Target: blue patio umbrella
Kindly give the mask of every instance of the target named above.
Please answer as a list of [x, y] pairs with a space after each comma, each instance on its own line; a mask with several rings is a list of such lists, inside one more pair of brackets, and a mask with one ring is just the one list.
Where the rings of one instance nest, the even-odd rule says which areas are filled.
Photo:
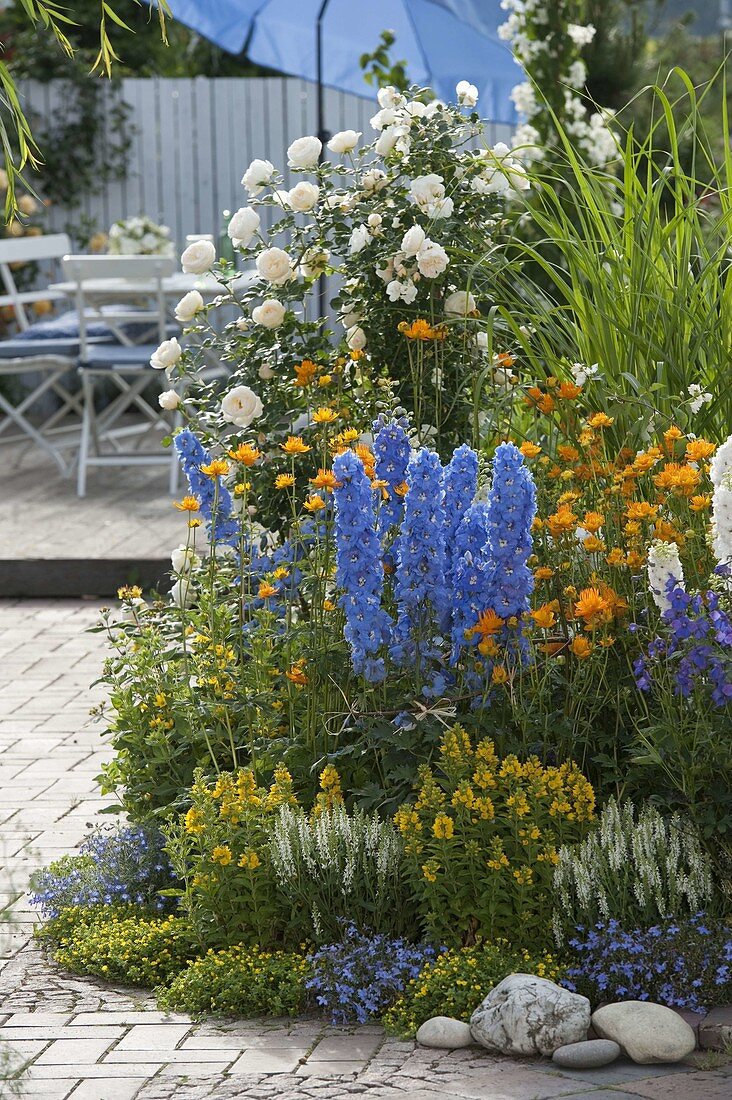
[[509, 91], [522, 79], [522, 72], [507, 45], [498, 38], [497, 27], [506, 19], [499, 0], [167, 0], [174, 17], [230, 53], [246, 51], [247, 58], [260, 65], [317, 82], [320, 92], [318, 97], [319, 133], [324, 131], [322, 88], [326, 86], [361, 95], [368, 95], [359, 63], [360, 54], [376, 46], [383, 29], [391, 29], [396, 37], [393, 57], [405, 60], [410, 81], [433, 88], [440, 99], [454, 100], [456, 82], [465, 79], [478, 86], [480, 114], [492, 121], [512, 123], [517, 119]]

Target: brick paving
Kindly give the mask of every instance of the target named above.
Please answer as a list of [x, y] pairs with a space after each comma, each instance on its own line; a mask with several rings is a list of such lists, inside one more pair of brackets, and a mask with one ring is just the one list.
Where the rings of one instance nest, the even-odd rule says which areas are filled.
[[98, 605], [71, 601], [0, 601], [0, 909], [6, 908], [4, 928], [0, 930], [0, 1041], [18, 1068], [24, 1065], [23, 1094], [28, 1100], [174, 1100], [339, 1100], [354, 1096], [380, 1100], [548, 1100], [556, 1096], [600, 1100], [728, 1100], [732, 1093], [732, 1065], [721, 1056], [699, 1055], [683, 1066], [638, 1066], [625, 1062], [583, 1073], [556, 1070], [550, 1062], [495, 1058], [477, 1048], [453, 1052], [431, 1051], [386, 1037], [377, 1025], [339, 1030], [316, 1020], [250, 1020], [193, 1022], [185, 1016], [160, 1014], [147, 991], [120, 988], [67, 973], [45, 957], [31, 939], [35, 915], [23, 893], [31, 870], [76, 849], [103, 803], [92, 781], [110, 752], [87, 712], [102, 699], [102, 689], [88, 687], [98, 674], [103, 652], [103, 637], [82, 632], [96, 621]]

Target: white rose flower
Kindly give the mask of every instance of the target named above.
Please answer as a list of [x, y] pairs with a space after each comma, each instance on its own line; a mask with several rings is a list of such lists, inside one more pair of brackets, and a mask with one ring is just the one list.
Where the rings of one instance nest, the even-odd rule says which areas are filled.
[[351, 234], [349, 242], [349, 251], [351, 255], [358, 253], [370, 243], [371, 239], [371, 235], [366, 225], [359, 225], [354, 228]]
[[196, 290], [192, 290], [185, 294], [181, 300], [177, 303], [174, 313], [177, 320], [184, 324], [193, 320], [194, 316], [204, 308], [204, 301], [202, 295]]
[[457, 101], [461, 105], [469, 107], [475, 107], [477, 103], [479, 96], [477, 87], [465, 80], [461, 80], [456, 86]]
[[216, 258], [216, 251], [212, 242], [205, 240], [200, 240], [191, 243], [184, 251], [181, 256], [182, 271], [189, 274], [202, 274], [209, 271]]
[[283, 322], [285, 318], [286, 312], [284, 305], [279, 301], [275, 299], [265, 299], [262, 304], [256, 307], [252, 311], [252, 320], [257, 324], [269, 329], [274, 329], [279, 327]]
[[386, 186], [388, 182], [386, 174], [380, 169], [370, 169], [361, 176], [361, 186], [366, 193], [376, 193], [382, 190]]
[[235, 387], [225, 395], [221, 402], [221, 412], [225, 419], [241, 428], [247, 428], [255, 418], [261, 417], [263, 410], [263, 404], [258, 395], [247, 386], [241, 385]]
[[342, 326], [347, 330], [357, 326], [362, 319], [361, 314], [356, 311], [349, 311], [340, 318]]
[[304, 278], [314, 278], [319, 276], [324, 273], [330, 258], [330, 251], [315, 244], [307, 249], [303, 253], [299, 269]]
[[407, 304], [411, 304], [417, 296], [417, 286], [410, 280], [403, 282], [399, 280], [393, 280], [386, 286], [386, 291], [387, 295], [392, 302], [402, 300]]
[[361, 350], [366, 346], [367, 340], [363, 329], [359, 326], [355, 326], [347, 331], [347, 343], [351, 350]]
[[386, 128], [394, 124], [397, 120], [397, 113], [395, 109], [390, 107], [386, 107], [377, 112], [370, 120], [370, 124], [373, 129], [378, 131], [382, 131]]
[[426, 239], [417, 255], [417, 265], [421, 274], [428, 278], [435, 278], [444, 272], [448, 265], [449, 261], [446, 251], [436, 242]]
[[445, 313], [449, 315], [464, 317], [475, 311], [477, 307], [475, 299], [471, 293], [467, 291], [458, 290], [450, 293], [446, 298], [444, 304]]
[[168, 410], [173, 410], [179, 407], [181, 400], [180, 396], [175, 390], [171, 389], [160, 393], [158, 397], [159, 406], [163, 409]]
[[192, 547], [188, 546], [180, 546], [171, 552], [171, 562], [173, 571], [178, 574], [188, 573], [192, 568], [201, 562]]
[[348, 129], [334, 134], [327, 144], [328, 149], [332, 152], [338, 154], [343, 154], [351, 152], [357, 146], [359, 138], [362, 136], [362, 132], [357, 132], [351, 129]]
[[258, 368], [258, 375], [261, 380], [269, 380], [275, 376], [275, 372], [270, 364], [265, 362]]
[[292, 279], [294, 274], [292, 263], [287, 252], [280, 248], [274, 247], [262, 251], [257, 257], [256, 262], [257, 270], [261, 276], [273, 285], [282, 285]]
[[387, 86], [379, 89], [377, 93], [377, 100], [381, 108], [397, 108], [404, 104], [405, 98], [397, 89], [392, 86]]
[[415, 178], [410, 184], [410, 193], [413, 200], [418, 206], [426, 206], [445, 197], [444, 178], [434, 173]]
[[454, 202], [452, 198], [448, 196], [427, 204], [424, 208], [429, 217], [435, 219], [443, 219], [451, 217], [454, 211]]
[[320, 190], [317, 186], [306, 181], [301, 181], [293, 188], [288, 193], [288, 205], [294, 210], [298, 212], [306, 212], [312, 210], [318, 201]]
[[250, 195], [255, 196], [259, 194], [271, 181], [275, 173], [274, 165], [268, 160], [258, 159], [253, 159], [241, 180], [242, 185], [246, 188]]
[[173, 337], [162, 342], [150, 358], [150, 364], [156, 369], [163, 369], [167, 370], [173, 367], [180, 358], [182, 354], [182, 349], [176, 337]]
[[385, 157], [392, 152], [396, 145], [401, 132], [401, 128], [394, 126], [389, 126], [383, 130], [375, 146], [376, 153], [380, 156]]
[[426, 233], [419, 225], [415, 224], [404, 235], [401, 244], [401, 250], [407, 256], [416, 256], [426, 240]]
[[227, 232], [229, 237], [234, 243], [245, 247], [249, 245], [253, 237], [260, 227], [260, 217], [256, 210], [250, 207], [242, 207], [237, 210], [229, 221]]
[[313, 168], [317, 166], [322, 149], [322, 142], [316, 136], [304, 136], [293, 141], [287, 149], [288, 166], [301, 169]]
[[193, 601], [195, 594], [195, 590], [192, 581], [187, 577], [182, 577], [175, 582], [170, 591], [171, 602], [175, 605], [182, 609], [189, 607]]

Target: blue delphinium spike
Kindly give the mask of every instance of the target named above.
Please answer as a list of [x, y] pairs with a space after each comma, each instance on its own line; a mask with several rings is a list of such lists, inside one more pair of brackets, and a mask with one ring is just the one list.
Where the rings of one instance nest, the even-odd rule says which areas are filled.
[[230, 493], [219, 477], [218, 482], [218, 495], [216, 503], [216, 515], [215, 528], [212, 528], [213, 510], [216, 490], [214, 480], [201, 473], [201, 466], [209, 464], [212, 458], [193, 432], [189, 428], [185, 428], [174, 437], [174, 445], [191, 492], [199, 501], [201, 513], [207, 523], [209, 541], [234, 545], [238, 542], [239, 532], [238, 524], [232, 516], [232, 501]]

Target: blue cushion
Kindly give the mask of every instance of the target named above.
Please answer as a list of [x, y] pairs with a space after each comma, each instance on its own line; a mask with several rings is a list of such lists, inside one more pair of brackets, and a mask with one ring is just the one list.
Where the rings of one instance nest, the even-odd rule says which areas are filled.
[[79, 345], [78, 338], [55, 339], [21, 340], [17, 338], [0, 341], [0, 359], [29, 358], [37, 356], [41, 357], [51, 355], [67, 357], [75, 361], [78, 357], [79, 351]]
[[[79, 318], [77, 310], [70, 310], [42, 321], [38, 321], [12, 338], [25, 342], [69, 340], [79, 338]], [[155, 321], [124, 324], [117, 321], [115, 326], [133, 341], [145, 337], [155, 325]], [[87, 335], [89, 339], [111, 342], [119, 342], [114, 332], [102, 321], [97, 320], [87, 324]], [[134, 306], [123, 305], [102, 305], [99, 312], [117, 315], [127, 312], [134, 312]], [[177, 325], [166, 325], [167, 335], [177, 335], [181, 331]], [[95, 311], [88, 310], [87, 317], [96, 316]]]
[[119, 367], [139, 368], [149, 366], [151, 357], [157, 348], [158, 344], [151, 344], [127, 346], [116, 344], [97, 344], [90, 347], [86, 359], [78, 365], [82, 368], [111, 369]]

